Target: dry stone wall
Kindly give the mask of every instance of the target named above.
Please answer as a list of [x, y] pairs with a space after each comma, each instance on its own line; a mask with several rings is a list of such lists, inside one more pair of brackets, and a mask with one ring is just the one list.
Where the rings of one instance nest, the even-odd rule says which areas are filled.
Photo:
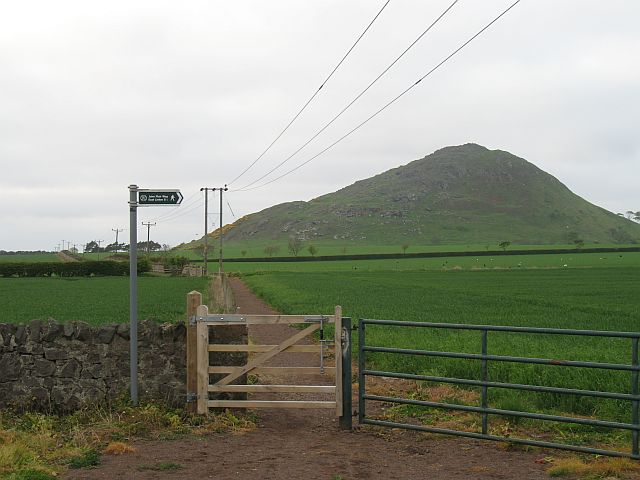
[[[47, 321], [35, 320], [26, 325], [0, 324], [0, 408], [10, 408], [62, 412], [72, 411], [89, 404], [108, 403], [127, 394], [129, 390], [129, 325], [125, 324], [93, 327], [83, 322], [60, 323], [51, 319]], [[151, 321], [144, 321], [139, 324], [139, 389], [141, 401], [154, 400], [166, 401], [175, 405], [184, 405], [185, 398], [186, 360], [186, 328], [184, 323], [160, 325]]]

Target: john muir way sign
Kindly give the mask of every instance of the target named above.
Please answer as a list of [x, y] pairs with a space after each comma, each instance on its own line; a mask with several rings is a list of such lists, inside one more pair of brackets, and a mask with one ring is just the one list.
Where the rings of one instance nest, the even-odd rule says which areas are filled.
[[137, 209], [141, 206], [178, 206], [182, 202], [183, 197], [179, 189], [141, 189], [136, 185], [129, 185], [130, 236], [130, 249], [129, 253], [130, 265], [130, 392], [133, 405], [138, 405], [138, 358], [137, 341], [138, 337], [137, 298], [137, 227]]
[[150, 189], [138, 189], [138, 206], [158, 205], [159, 206], [166, 205], [170, 206], [175, 205], [179, 205], [184, 199], [179, 189], [154, 190]]

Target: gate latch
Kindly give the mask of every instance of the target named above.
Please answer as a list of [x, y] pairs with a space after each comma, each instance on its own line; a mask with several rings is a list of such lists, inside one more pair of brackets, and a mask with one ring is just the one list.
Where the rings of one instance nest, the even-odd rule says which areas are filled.
[[198, 396], [197, 394], [192, 392], [188, 392], [186, 395], [186, 403], [196, 403], [198, 398]]
[[320, 319], [320, 327], [319, 331], [320, 337], [319, 344], [320, 342], [320, 373], [323, 374], [325, 373], [324, 356], [326, 345], [335, 343], [330, 339], [325, 339], [324, 332], [324, 324], [325, 316]]

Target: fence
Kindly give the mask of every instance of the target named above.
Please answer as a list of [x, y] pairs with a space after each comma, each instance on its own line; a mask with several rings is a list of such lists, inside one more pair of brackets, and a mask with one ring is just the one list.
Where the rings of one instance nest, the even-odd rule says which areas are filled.
[[[359, 423], [437, 433], [535, 446], [556, 448], [586, 453], [640, 459], [638, 444], [640, 427], [639, 414], [640, 399], [638, 381], [640, 369], [638, 348], [640, 333], [605, 331], [495, 326], [455, 324], [363, 319], [358, 324], [359, 342]], [[490, 332], [496, 332], [618, 338], [630, 339], [630, 350], [631, 364], [620, 364], [580, 361], [573, 361], [488, 354], [488, 336]], [[631, 422], [628, 423], [490, 408], [487, 400], [489, 388], [497, 388], [593, 397], [629, 401]], [[509, 416], [627, 430], [631, 431], [631, 453], [544, 441], [507, 437], [489, 434], [489, 415]], [[552, 365], [579, 368], [590, 368], [630, 372], [630, 393], [607, 392], [555, 387], [488, 381], [488, 362], [509, 362], [525, 364]], [[479, 331], [481, 354], [408, 349], [372, 346], [366, 343], [366, 325], [383, 325], [396, 327]], [[366, 393], [366, 376], [384, 377], [481, 387], [480, 406], [473, 406], [373, 395]], [[481, 415], [481, 432], [469, 432], [373, 419], [366, 416], [366, 401], [373, 401], [420, 406], [477, 413]], [[477, 380], [381, 371], [366, 368], [366, 352], [372, 352], [472, 360], [481, 362], [481, 379]]]

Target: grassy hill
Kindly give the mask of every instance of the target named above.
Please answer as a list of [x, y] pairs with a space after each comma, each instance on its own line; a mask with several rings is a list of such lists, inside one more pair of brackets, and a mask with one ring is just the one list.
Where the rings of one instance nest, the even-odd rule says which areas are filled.
[[443, 148], [423, 158], [306, 202], [291, 202], [277, 205], [244, 217], [224, 229], [225, 244], [234, 249], [246, 246], [254, 249], [262, 245], [281, 245], [280, 254], [285, 254], [288, 237], [295, 236], [315, 245], [326, 246], [426, 245], [481, 244], [494, 245], [505, 240], [517, 244], [571, 244], [578, 238], [589, 244], [624, 244], [640, 242], [640, 226], [592, 204], [573, 193], [557, 179], [523, 159], [504, 151], [493, 150], [474, 144]]

